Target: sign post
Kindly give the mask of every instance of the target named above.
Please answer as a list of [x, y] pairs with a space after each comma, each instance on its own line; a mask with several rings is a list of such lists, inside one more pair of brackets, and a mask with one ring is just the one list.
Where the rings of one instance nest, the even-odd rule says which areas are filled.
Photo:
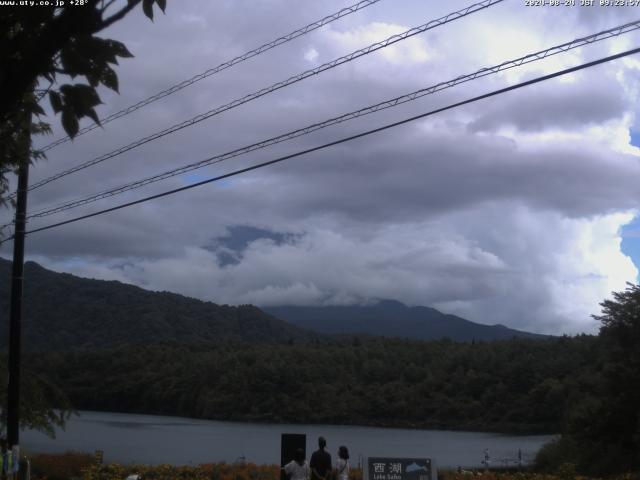
[[437, 475], [431, 459], [421, 458], [401, 458], [379, 457], [370, 457], [367, 459], [366, 472], [366, 480], [437, 480]]

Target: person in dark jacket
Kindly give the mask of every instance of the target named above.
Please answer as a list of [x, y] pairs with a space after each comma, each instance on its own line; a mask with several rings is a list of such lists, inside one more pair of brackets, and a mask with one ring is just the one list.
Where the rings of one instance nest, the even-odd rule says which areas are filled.
[[323, 437], [319, 437], [318, 441], [319, 449], [313, 453], [310, 460], [311, 476], [312, 480], [328, 480], [332, 471], [332, 466], [331, 455], [325, 451], [326, 441]]

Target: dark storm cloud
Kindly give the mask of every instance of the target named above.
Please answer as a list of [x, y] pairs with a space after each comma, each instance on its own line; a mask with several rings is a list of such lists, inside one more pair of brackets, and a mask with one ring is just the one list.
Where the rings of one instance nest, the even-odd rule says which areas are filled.
[[524, 95], [509, 95], [488, 104], [485, 109], [468, 127], [473, 131], [489, 131], [505, 126], [512, 126], [523, 131], [533, 132], [560, 128], [581, 129], [619, 118], [627, 108], [625, 101], [623, 88], [612, 75], [603, 75], [598, 72], [590, 72], [589, 75], [581, 75], [576, 82], [556, 82], [533, 87]]
[[[270, 168], [232, 183], [232, 187], [206, 186], [188, 193], [180, 203], [164, 200], [92, 221], [91, 225], [103, 225], [97, 234], [82, 227], [74, 227], [73, 238], [86, 249], [101, 250], [99, 238], [113, 229], [112, 234], [104, 237], [109, 251], [120, 248], [122, 254], [139, 255], [141, 241], [146, 233], [145, 251], [147, 255], [169, 251], [172, 243], [189, 244], [199, 237], [205, 240], [198, 245], [205, 245], [210, 230], [241, 220], [255, 225], [286, 224], [317, 216], [330, 215], [363, 224], [409, 223], [437, 217], [478, 204], [500, 201], [517, 201], [547, 210], [559, 211], [570, 217], [591, 216], [634, 207], [637, 201], [635, 192], [640, 170], [636, 158], [619, 154], [615, 156], [597, 146], [569, 142], [545, 148], [518, 147], [513, 141], [498, 137], [477, 137], [464, 130], [422, 128], [415, 126], [395, 135], [341, 149], [331, 150], [284, 165]], [[62, 252], [81, 247], [73, 242], [64, 241]], [[53, 248], [56, 242], [46, 242], [41, 246]]]
[[[519, 147], [512, 142], [498, 137], [479, 137], [451, 129], [414, 130], [399, 132], [385, 140], [336, 152], [328, 152], [282, 167], [280, 176], [274, 168], [256, 182], [274, 211], [287, 211], [289, 215], [302, 216], [324, 211], [347, 215], [357, 221], [374, 222], [414, 221], [420, 218], [444, 214], [473, 204], [498, 200], [515, 199], [546, 209], [560, 211], [569, 216], [587, 216], [610, 212], [619, 208], [633, 208], [637, 201], [634, 184], [639, 180], [640, 168], [635, 157], [622, 155], [612, 156], [609, 151], [599, 149], [597, 144], [558, 143], [552, 147], [535, 148]], [[288, 202], [289, 198], [298, 198], [297, 202]]]

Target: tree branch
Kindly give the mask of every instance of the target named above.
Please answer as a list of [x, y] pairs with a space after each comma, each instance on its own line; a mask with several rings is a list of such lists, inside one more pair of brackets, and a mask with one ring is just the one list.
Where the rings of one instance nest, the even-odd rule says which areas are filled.
[[105, 6], [104, 1], [104, 0], [102, 1], [101, 12], [103, 15], [106, 11], [108, 9], [118, 0], [109, 0], [106, 4]]
[[141, 0], [129, 0], [128, 5], [110, 17], [103, 20], [101, 26], [100, 30], [104, 29], [117, 21], [121, 19], [141, 2]]

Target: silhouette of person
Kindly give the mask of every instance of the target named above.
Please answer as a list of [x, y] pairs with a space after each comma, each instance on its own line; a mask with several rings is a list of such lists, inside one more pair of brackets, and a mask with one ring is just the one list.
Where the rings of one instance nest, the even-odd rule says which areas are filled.
[[331, 473], [332, 467], [331, 455], [325, 451], [326, 443], [325, 438], [321, 436], [318, 440], [319, 449], [314, 452], [313, 453], [310, 460], [311, 476], [311, 480], [329, 480], [329, 474]]

